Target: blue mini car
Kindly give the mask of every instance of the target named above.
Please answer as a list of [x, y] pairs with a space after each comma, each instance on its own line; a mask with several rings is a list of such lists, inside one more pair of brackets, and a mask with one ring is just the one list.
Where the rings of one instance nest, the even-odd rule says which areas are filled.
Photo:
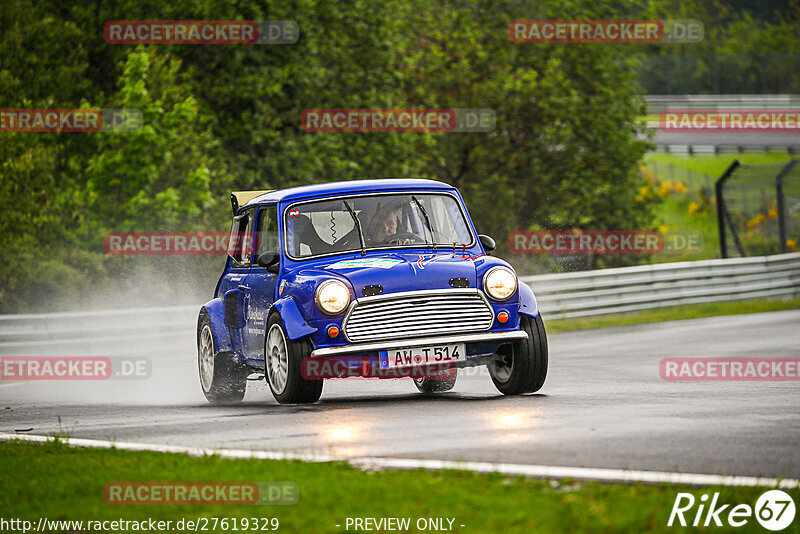
[[444, 392], [454, 387], [457, 368], [484, 365], [500, 393], [513, 395], [539, 391], [546, 378], [549, 353], [544, 326], [531, 287], [520, 283], [509, 263], [490, 255], [496, 242], [476, 232], [458, 190], [442, 182], [418, 179], [388, 179], [337, 182], [271, 191], [236, 192], [231, 195], [233, 221], [225, 269], [217, 285], [214, 298], [201, 308], [197, 327], [199, 376], [206, 399], [219, 404], [242, 400], [249, 376], [262, 373], [278, 403], [314, 403], [320, 398], [324, 379], [354, 377], [411, 378], [422, 393]]

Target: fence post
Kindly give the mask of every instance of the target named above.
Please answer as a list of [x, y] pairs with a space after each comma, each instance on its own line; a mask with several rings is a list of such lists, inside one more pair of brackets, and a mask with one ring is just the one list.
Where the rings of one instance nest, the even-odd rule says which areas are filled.
[[777, 200], [778, 222], [780, 249], [781, 253], [788, 253], [786, 221], [785, 204], [785, 198], [783, 188], [783, 181], [785, 177], [800, 160], [793, 159], [780, 171], [776, 177], [776, 190]]
[[717, 205], [717, 217], [721, 255], [722, 258], [728, 258], [725, 227], [725, 217], [724, 213], [726, 209], [724, 202], [723, 189], [724, 183], [740, 165], [739, 160], [734, 160], [719, 179], [715, 182], [715, 189]]

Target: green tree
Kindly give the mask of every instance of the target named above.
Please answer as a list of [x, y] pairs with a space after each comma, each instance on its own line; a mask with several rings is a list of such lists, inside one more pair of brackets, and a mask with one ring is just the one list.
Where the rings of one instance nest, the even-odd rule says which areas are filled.
[[214, 220], [207, 215], [214, 210], [223, 209], [227, 203], [226, 195], [232, 185], [223, 165], [212, 157], [216, 143], [209, 130], [210, 117], [201, 113], [180, 72], [180, 60], [166, 53], [140, 48], [130, 52], [123, 68], [119, 93], [113, 100], [120, 108], [140, 110], [143, 117], [143, 128], [132, 132], [99, 135], [98, 152], [88, 159], [86, 187], [83, 194], [86, 217], [96, 227], [114, 230], [172, 230], [187, 229]]
[[[457, 7], [445, 3], [426, 10], [421, 1], [409, 23], [418, 44], [413, 57], [413, 77], [408, 79], [409, 98], [434, 107], [488, 108], [495, 111], [498, 125], [494, 133], [440, 134], [434, 147], [425, 154], [427, 173], [459, 186], [470, 202], [470, 210], [478, 228], [497, 237], [502, 251], [506, 251], [509, 231], [538, 228], [559, 229], [573, 228], [602, 229], [648, 228], [652, 217], [650, 203], [635, 198], [644, 181], [637, 167], [649, 144], [636, 138], [641, 129], [638, 118], [645, 112], [632, 61], [620, 45], [544, 44], [516, 44], [509, 41], [507, 29], [510, 20], [528, 18], [574, 18], [599, 19], [625, 16], [616, 3], [547, 3], [524, 9], [515, 2], [504, 3], [476, 1]], [[632, 2], [622, 7], [632, 9]]]
[[[350, 0], [335, 3], [319, 0], [229, 2], [210, 0], [76, 2], [7, 0], [0, 11], [0, 106], [134, 108], [143, 111], [144, 128], [130, 133], [64, 134], [0, 133], [2, 165], [0, 246], [7, 260], [0, 268], [7, 281], [0, 295], [0, 308], [5, 311], [44, 307], [57, 295], [71, 297], [73, 306], [100, 286], [172, 299], [181, 292], [171, 282], [181, 270], [189, 280], [213, 280], [219, 257], [208, 261], [110, 257], [102, 252], [102, 235], [111, 230], [220, 229], [229, 215], [227, 200], [230, 189], [269, 188], [361, 177], [422, 176], [453, 183], [465, 194], [478, 229], [495, 236], [504, 248], [509, 230], [534, 228], [646, 229], [652, 220], [649, 202], [635, 200], [643, 183], [637, 166], [648, 143], [636, 139], [644, 109], [637, 80], [634, 48], [626, 45], [516, 44], [508, 40], [507, 23], [518, 18], [620, 18], [643, 12], [640, 1], [548, 1], [532, 4], [515, 0], [488, 1]], [[104, 22], [116, 20], [295, 20], [300, 28], [300, 40], [292, 45], [108, 45], [101, 36]], [[304, 108], [481, 108], [495, 111], [497, 127], [492, 133], [311, 133], [302, 130], [299, 119]]]

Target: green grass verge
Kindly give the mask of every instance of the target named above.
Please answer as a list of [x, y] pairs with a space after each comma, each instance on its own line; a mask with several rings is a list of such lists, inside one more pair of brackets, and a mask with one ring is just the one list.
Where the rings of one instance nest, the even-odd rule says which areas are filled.
[[[720, 256], [718, 233], [713, 184], [736, 158], [746, 165], [735, 173], [731, 188], [738, 193], [741, 187], [747, 187], [751, 194], [750, 203], [755, 206], [764, 198], [757, 192], [761, 190], [770, 198], [774, 198], [774, 177], [793, 156], [779, 152], [689, 156], [653, 152], [645, 155], [644, 164], [662, 181], [683, 183], [688, 189], [683, 193], [670, 192], [657, 207], [655, 223], [672, 230], [703, 233], [704, 249], [680, 255], [664, 255], [654, 258], [654, 262], [688, 261], [714, 258]], [[788, 196], [800, 197], [800, 169], [796, 169], [786, 180], [785, 191]], [[740, 197], [728, 196], [732, 203]], [[777, 252], [777, 234], [774, 239]]]
[[692, 156], [671, 154], [659, 152], [649, 152], [644, 159], [644, 163], [670, 164], [676, 167], [710, 175], [714, 180], [718, 179], [731, 163], [737, 159], [743, 164], [754, 165], [776, 165], [787, 162], [794, 157], [784, 152], [750, 153], [707, 155], [698, 155]]
[[768, 300], [712, 303], [679, 306], [633, 313], [585, 318], [559, 319], [545, 320], [546, 328], [549, 333], [596, 328], [601, 328], [697, 318], [754, 313], [795, 309], [800, 309], [800, 299], [788, 299], [786, 300]]
[[703, 244], [702, 249], [673, 254], [662, 254], [654, 256], [652, 262], [657, 263], [671, 262], [694, 261], [712, 259], [720, 257], [720, 252], [716, 212], [714, 207], [693, 213], [689, 213], [689, 206], [692, 201], [690, 197], [683, 195], [672, 195], [663, 199], [657, 210], [656, 223], [659, 227], [665, 226], [667, 231], [692, 232], [699, 232], [703, 238]]
[[[418, 518], [454, 518], [454, 532], [667, 532], [676, 530], [665, 525], [678, 492], [687, 491], [697, 496], [719, 490], [721, 503], [754, 505], [763, 488], [688, 488], [665, 485], [579, 483], [543, 481], [457, 471], [434, 472], [418, 471], [361, 472], [341, 463], [318, 464], [282, 461], [230, 460], [213, 457], [196, 458], [175, 454], [70, 448], [61, 443], [40, 444], [0, 442], [0, 467], [3, 473], [0, 497], [0, 517], [33, 520], [40, 518], [82, 520], [175, 520], [207, 517], [230, 518], [277, 517], [280, 523], [279, 532], [300, 533], [344, 532], [347, 517], [410, 517], [413, 523]], [[105, 483], [122, 481], [296, 481], [301, 495], [297, 504], [289, 506], [121, 506], [106, 504], [103, 494]], [[790, 492], [796, 503], [800, 501], [800, 490]], [[784, 532], [799, 532], [799, 521]], [[712, 527], [716, 533], [736, 530]], [[752, 517], [748, 527], [759, 528]]]

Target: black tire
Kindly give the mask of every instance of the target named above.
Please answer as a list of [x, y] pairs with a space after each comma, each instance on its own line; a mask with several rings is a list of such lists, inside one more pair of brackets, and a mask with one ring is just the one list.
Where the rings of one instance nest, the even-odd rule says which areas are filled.
[[[202, 391], [208, 401], [215, 404], [235, 403], [241, 401], [245, 394], [249, 369], [247, 365], [235, 359], [234, 353], [226, 352], [218, 352], [214, 343], [213, 326], [206, 311], [202, 309], [198, 322], [197, 332], [198, 354], [198, 369]], [[207, 331], [205, 339], [203, 331]], [[206, 352], [210, 347], [210, 353]], [[206, 358], [210, 358], [209, 362]]]
[[456, 385], [457, 370], [454, 368], [440, 371], [434, 376], [426, 377], [413, 380], [415, 385], [420, 392], [424, 394], [428, 394], [445, 392], [451, 390]]
[[[281, 404], [306, 404], [313, 403], [319, 400], [323, 386], [323, 379], [306, 380], [301, 373], [302, 359], [309, 357], [313, 348], [308, 337], [293, 341], [286, 336], [285, 326], [279, 313], [272, 313], [268, 320], [265, 338], [265, 377], [276, 400]], [[286, 346], [286, 373], [285, 384], [280, 384], [280, 380], [271, 378], [274, 369], [270, 367], [270, 355], [280, 359], [272, 353], [273, 349], [280, 350], [277, 345], [271, 348], [270, 332], [278, 328], [283, 341]]]
[[495, 386], [500, 392], [506, 395], [516, 395], [535, 392], [541, 389], [546, 379], [548, 367], [548, 348], [545, 330], [541, 315], [534, 318], [524, 315], [520, 316], [520, 329], [527, 333], [527, 339], [521, 339], [514, 343], [512, 347], [505, 346], [498, 355], [503, 365], [493, 364], [489, 366], [490, 375]]

